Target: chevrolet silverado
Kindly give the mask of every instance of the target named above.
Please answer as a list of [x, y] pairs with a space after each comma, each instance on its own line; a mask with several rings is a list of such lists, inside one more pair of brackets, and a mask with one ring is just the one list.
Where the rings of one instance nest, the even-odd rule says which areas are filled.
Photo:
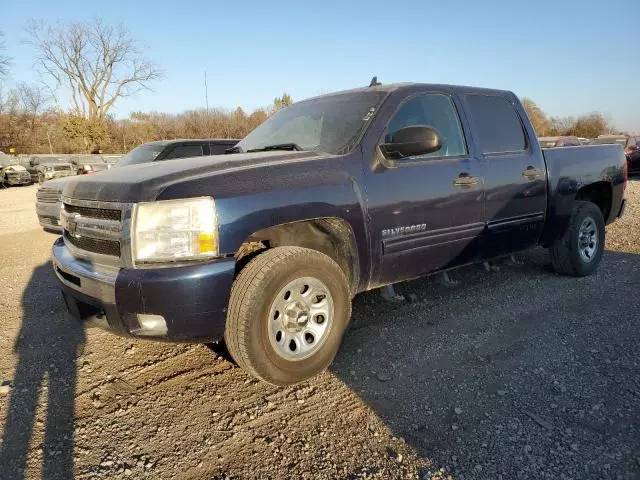
[[160, 340], [207, 342], [224, 337], [231, 356], [249, 373], [274, 385], [301, 382], [330, 366], [350, 319], [351, 299], [360, 292], [508, 254], [539, 245], [548, 248], [555, 271], [576, 277], [591, 274], [602, 260], [606, 225], [623, 214], [627, 171], [622, 145], [585, 146], [541, 149], [530, 122], [517, 96], [508, 91], [446, 85], [412, 84], [381, 85], [374, 81], [369, 87], [325, 95], [299, 102], [277, 112], [216, 162], [206, 158], [177, 160], [156, 165], [139, 165], [69, 180], [63, 189], [62, 236], [53, 246], [53, 264], [69, 310], [76, 316], [123, 335]]

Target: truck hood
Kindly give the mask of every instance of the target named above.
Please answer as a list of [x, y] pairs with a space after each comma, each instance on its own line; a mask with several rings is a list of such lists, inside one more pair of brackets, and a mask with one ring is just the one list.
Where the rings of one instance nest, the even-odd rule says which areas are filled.
[[41, 186], [41, 188], [45, 188], [54, 189], [60, 192], [62, 192], [64, 185], [74, 179], [68, 176], [45, 181]]
[[273, 151], [209, 156], [161, 161], [115, 168], [102, 172], [98, 175], [84, 175], [75, 177], [64, 185], [63, 196], [75, 199], [126, 202], [154, 201], [167, 186], [193, 179], [200, 179], [204, 177], [215, 177], [230, 173], [256, 169], [278, 164], [297, 163], [322, 158], [324, 155], [308, 151]]

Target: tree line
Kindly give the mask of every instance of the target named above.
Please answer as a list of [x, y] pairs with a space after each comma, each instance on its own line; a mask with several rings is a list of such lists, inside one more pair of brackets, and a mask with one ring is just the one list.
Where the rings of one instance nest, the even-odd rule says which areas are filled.
[[[135, 112], [125, 119], [118, 119], [111, 113], [119, 100], [151, 87], [163, 74], [161, 68], [146, 58], [138, 43], [123, 25], [111, 26], [99, 18], [92, 21], [49, 24], [34, 21], [24, 30], [35, 53], [34, 64], [43, 83], [36, 85], [19, 83], [9, 90], [3, 89], [2, 81], [7, 79], [11, 68], [11, 59], [7, 54], [4, 39], [0, 31], [0, 150], [21, 153], [123, 153], [140, 144], [152, 140], [176, 138], [242, 138], [276, 111], [292, 103], [291, 97], [285, 93], [266, 107], [247, 113], [240, 108], [228, 110], [218, 108], [190, 110], [177, 114], [157, 112]], [[548, 117], [532, 100], [524, 98], [523, 103], [538, 136], [573, 135], [590, 138], [615, 131], [610, 122], [598, 112], [576, 117]], [[70, 98], [70, 108], [60, 108], [60, 98]]]
[[625, 133], [616, 129], [609, 120], [602, 114], [598, 112], [594, 112], [576, 117], [549, 117], [535, 102], [527, 98], [521, 100], [538, 137], [548, 136], [574, 136], [588, 138], [595, 138], [600, 135], [607, 134], [620, 134]]
[[46, 96], [37, 87], [21, 84], [0, 97], [0, 151], [22, 153], [124, 153], [142, 143], [154, 140], [181, 138], [242, 138], [264, 121], [278, 109], [291, 103], [291, 98], [286, 94], [276, 98], [271, 106], [247, 113], [241, 108], [226, 110], [220, 108], [191, 110], [176, 114], [157, 112], [134, 112], [126, 119], [117, 119], [110, 115], [100, 118], [91, 118], [50, 107]]

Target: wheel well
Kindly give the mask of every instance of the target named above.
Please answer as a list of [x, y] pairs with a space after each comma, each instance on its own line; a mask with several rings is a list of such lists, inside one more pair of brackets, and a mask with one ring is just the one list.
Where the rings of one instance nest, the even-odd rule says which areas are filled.
[[257, 231], [245, 240], [235, 255], [237, 262], [236, 274], [253, 258], [266, 249], [281, 246], [297, 246], [316, 250], [332, 258], [342, 269], [349, 282], [351, 292], [355, 295], [360, 279], [359, 262], [355, 238], [352, 230], [348, 223], [342, 219], [330, 217], [290, 223], [273, 226]]
[[612, 190], [610, 185], [606, 182], [598, 182], [582, 187], [577, 193], [576, 200], [589, 201], [597, 205], [600, 209], [603, 215], [605, 222], [607, 221], [611, 209], [612, 199]]

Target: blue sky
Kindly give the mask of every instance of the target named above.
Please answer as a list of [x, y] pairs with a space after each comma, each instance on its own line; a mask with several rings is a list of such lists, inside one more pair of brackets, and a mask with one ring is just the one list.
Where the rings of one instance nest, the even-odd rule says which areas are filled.
[[268, 104], [285, 90], [296, 100], [331, 91], [366, 85], [374, 74], [384, 83], [407, 81], [462, 84], [510, 89], [537, 102], [548, 114], [562, 116], [601, 111], [622, 129], [640, 132], [640, 9], [639, 0], [581, 1], [565, 0], [507, 1], [490, 0], [433, 2], [424, 0], [367, 1], [325, 0], [321, 2], [289, 1], [126, 1], [92, 2], [85, 0], [0, 0], [7, 53], [14, 58], [11, 81], [37, 82], [39, 78], [33, 67], [33, 48], [25, 44], [24, 26], [33, 18], [52, 22], [90, 19], [99, 16], [111, 23], [123, 22], [146, 50], [147, 56], [161, 66], [166, 76], [153, 85], [153, 90], [121, 101], [115, 108], [116, 116], [127, 116], [132, 110], [177, 112], [204, 106], [203, 71], [208, 71], [209, 105], [227, 108], [243, 107], [246, 111]]

